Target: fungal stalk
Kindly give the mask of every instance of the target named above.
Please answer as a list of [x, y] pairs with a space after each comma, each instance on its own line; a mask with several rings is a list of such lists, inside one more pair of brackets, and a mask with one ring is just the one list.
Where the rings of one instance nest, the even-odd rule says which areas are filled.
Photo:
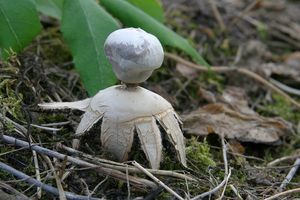
[[141, 29], [130, 28], [116, 30], [110, 34], [107, 39], [104, 46], [105, 53], [118, 79], [122, 81], [124, 85], [117, 85], [101, 90], [93, 97], [81, 101], [71, 102], [59, 102], [39, 104], [42, 109], [77, 109], [83, 111], [84, 113], [76, 131], [76, 136], [82, 136], [93, 127], [94, 124], [101, 120], [101, 143], [104, 148], [115, 156], [119, 161], [123, 161], [127, 160], [133, 143], [134, 136], [136, 133], [140, 141], [141, 147], [153, 169], [158, 169], [162, 158], [162, 139], [161, 134], [167, 134], [169, 140], [174, 147], [179, 161], [186, 167], [185, 143], [183, 134], [180, 128], [180, 119], [169, 102], [157, 94], [137, 85], [148, 79], [154, 70], [160, 67], [163, 61], [164, 56], [163, 49], [158, 39], [153, 35], [146, 32]]

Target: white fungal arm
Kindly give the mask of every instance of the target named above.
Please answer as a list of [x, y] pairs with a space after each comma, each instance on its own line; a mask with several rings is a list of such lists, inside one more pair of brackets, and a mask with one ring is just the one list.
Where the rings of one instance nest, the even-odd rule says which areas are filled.
[[83, 111], [87, 111], [87, 109], [89, 106], [91, 99], [92, 98], [88, 98], [80, 101], [70, 102], [56, 102], [46, 103], [38, 104], [39, 107], [45, 110], [66, 109], [74, 109]]

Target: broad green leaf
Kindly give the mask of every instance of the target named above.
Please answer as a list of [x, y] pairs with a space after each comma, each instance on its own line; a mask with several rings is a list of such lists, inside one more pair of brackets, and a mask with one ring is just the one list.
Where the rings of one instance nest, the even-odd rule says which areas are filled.
[[177, 34], [170, 29], [165, 26], [138, 8], [123, 0], [101, 0], [100, 2], [103, 7], [114, 16], [120, 20], [123, 24], [129, 27], [139, 27], [153, 34], [159, 38], [163, 45], [174, 47], [179, 49], [185, 52], [193, 58], [197, 63], [202, 65], [209, 66], [205, 60], [199, 54], [188, 42], [188, 41]]
[[113, 31], [119, 28], [118, 23], [102, 8], [93, 0], [65, 0], [63, 8], [62, 25], [61, 29], [64, 37], [67, 43], [70, 47], [75, 64], [75, 66], [79, 73], [85, 87], [90, 95], [94, 95], [98, 90], [112, 85], [115, 83], [116, 79], [111, 66], [105, 56], [103, 45], [108, 35]]
[[20, 52], [23, 48], [27, 46], [41, 30], [41, 26], [39, 22], [38, 14], [34, 2], [31, 0], [0, 0], [0, 58], [6, 58], [8, 55], [7, 51], [11, 49], [16, 52]]
[[64, 0], [35, 0], [37, 6], [37, 10], [42, 13], [49, 16], [57, 19], [60, 20], [62, 15], [62, 11], [63, 5]]
[[129, 2], [133, 5], [144, 11], [146, 13], [154, 18], [158, 21], [162, 22], [163, 23], [165, 19], [164, 18], [164, 13], [161, 2], [158, 0], [126, 0]]

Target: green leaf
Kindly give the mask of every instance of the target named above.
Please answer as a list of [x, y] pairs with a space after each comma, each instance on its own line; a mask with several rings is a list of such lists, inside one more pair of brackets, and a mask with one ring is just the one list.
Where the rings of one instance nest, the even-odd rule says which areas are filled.
[[94, 95], [98, 90], [112, 85], [115, 83], [116, 79], [111, 66], [105, 56], [103, 45], [108, 35], [113, 31], [119, 28], [118, 23], [102, 8], [93, 0], [66, 0], [63, 7], [62, 24], [61, 30], [68, 45], [70, 46], [76, 69], [78, 70], [84, 85], [90, 95]]
[[153, 34], [159, 38], [163, 45], [174, 47], [179, 49], [183, 51], [192, 57], [197, 63], [202, 65], [209, 66], [205, 60], [199, 54], [188, 42], [188, 41], [177, 34], [144, 12], [126, 1], [122, 0], [101, 0], [100, 2], [102, 6], [106, 8], [110, 13], [121, 21], [124, 25], [131, 27], [139, 27]]
[[23, 48], [27, 46], [41, 30], [41, 26], [39, 22], [38, 14], [34, 2], [31, 0], [0, 0], [0, 57], [7, 58], [8, 54], [7, 52], [11, 49], [16, 52], [20, 52]]
[[37, 6], [37, 10], [42, 13], [48, 16], [55, 18], [59, 20], [61, 19], [62, 13], [63, 4], [64, 0], [35, 0]]
[[154, 18], [158, 21], [162, 22], [163, 23], [165, 19], [164, 18], [164, 13], [161, 2], [158, 0], [126, 0], [129, 2], [136, 7], [137, 7], [142, 10], [149, 15]]

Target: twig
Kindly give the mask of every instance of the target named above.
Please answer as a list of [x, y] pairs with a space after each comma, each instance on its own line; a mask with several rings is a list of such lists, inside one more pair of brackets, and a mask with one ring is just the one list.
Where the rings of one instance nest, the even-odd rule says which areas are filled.
[[[34, 162], [36, 177], [37, 180], [40, 181], [41, 181], [41, 178], [40, 173], [38, 160], [36, 151], [32, 151]], [[42, 196], [42, 192], [41, 188], [37, 187], [37, 194], [39, 200]]]
[[98, 188], [106, 181], [107, 181], [108, 177], [107, 175], [105, 178], [106, 179], [104, 179], [96, 185], [90, 194], [89, 197], [93, 195]]
[[[2, 141], [6, 142], [6, 143], [28, 148], [36, 151], [39, 153], [47, 155], [51, 157], [54, 157], [62, 160], [65, 159], [66, 155], [38, 146], [39, 145], [29, 144], [30, 143], [15, 138], [10, 136], [4, 135], [2, 137]], [[67, 160], [72, 163], [81, 166], [87, 167], [91, 167], [95, 170], [105, 175], [108, 175], [119, 180], [126, 182], [127, 180], [126, 174], [116, 170], [107, 168], [84, 161], [73, 157], [67, 156]], [[151, 181], [144, 179], [132, 176], [129, 175], [128, 177], [131, 184], [136, 187], [142, 189], [146, 189], [145, 186], [149, 188], [153, 189], [157, 187], [156, 184]]]
[[231, 184], [229, 185], [231, 189], [236, 195], [239, 200], [243, 200], [243, 199], [240, 195], [238, 191], [235, 187], [235, 186]]
[[292, 160], [296, 159], [300, 157], [300, 153], [299, 150], [293, 155], [285, 156], [274, 160], [268, 163], [267, 165], [268, 167], [277, 165], [278, 163], [283, 162], [288, 160]]
[[44, 124], [40, 124], [40, 126], [47, 127], [56, 126], [60, 126], [70, 124], [70, 121], [63, 121], [65, 122], [60, 122], [50, 123]]
[[60, 128], [55, 128], [47, 127], [39, 125], [34, 124], [30, 124], [30, 126], [41, 129], [41, 130], [52, 131], [59, 131], [62, 129]]
[[[73, 155], [81, 157], [90, 161], [91, 162], [102, 165], [102, 166], [113, 169], [123, 171], [121, 172], [126, 172], [127, 169], [129, 173], [142, 173], [140, 170], [135, 167], [127, 166], [129, 165], [125, 164], [108, 160], [99, 158], [82, 152], [58, 143], [57, 147], [64, 150]], [[155, 175], [162, 176], [167, 176], [171, 177], [195, 182], [197, 180], [190, 176], [172, 171], [166, 170], [161, 170], [147, 169], [149, 172]]]
[[282, 90], [288, 93], [300, 96], [300, 90], [298, 89], [293, 88], [286, 85], [274, 79], [270, 78], [270, 82], [272, 83]]
[[[58, 189], [51, 186], [47, 184], [45, 184], [19, 171], [4, 163], [0, 162], [0, 169], [12, 174], [18, 178], [21, 179], [30, 184], [32, 184], [38, 187], [40, 187], [44, 190], [55, 195], [55, 196], [59, 196], [59, 192]], [[94, 198], [78, 195], [69, 192], [65, 192], [65, 194], [68, 199], [75, 200], [101, 200], [98, 198]]]
[[298, 193], [300, 192], [300, 188], [297, 188], [289, 190], [279, 193], [278, 193], [272, 196], [265, 199], [263, 200], [271, 200], [276, 199], [282, 196], [286, 196], [286, 195], [294, 193]]
[[88, 185], [83, 178], [80, 178], [81, 183], [82, 182], [85, 187], [86, 195], [91, 196], [91, 195]]
[[47, 162], [56, 181], [57, 188], [59, 193], [59, 199], [62, 200], [66, 200], [66, 196], [62, 186], [61, 181], [58, 176], [54, 167], [49, 157], [44, 155], [43, 156], [43, 157], [46, 161]]
[[213, 194], [220, 190], [228, 181], [231, 175], [231, 168], [229, 168], [229, 172], [227, 176], [225, 176], [224, 180], [216, 187], [211, 190], [196, 196], [197, 197], [195, 197], [190, 200], [196, 200], [201, 199], [205, 197]]
[[[25, 137], [25, 135], [23, 135], [28, 133], [28, 130], [26, 128], [10, 119], [7, 117], [0, 114], [0, 117], [3, 117], [6, 122], [11, 123], [15, 126], [17, 132], [24, 137]], [[36, 151], [32, 150], [33, 157], [34, 163], [35, 168], [36, 178], [38, 181], [41, 181], [40, 171], [39, 168], [39, 164], [37, 155]], [[42, 191], [40, 187], [37, 187], [37, 195], [39, 199], [40, 199], [42, 195]], [[29, 137], [30, 143], [34, 142], [33, 141], [33, 139], [30, 134]]]
[[[225, 175], [229, 174], [228, 173], [228, 167], [227, 152], [227, 145], [226, 147], [224, 136], [221, 137], [222, 147], [223, 156], [225, 171]], [[226, 180], [228, 181], [226, 181], [222, 192], [219, 198], [217, 199], [222, 200], [226, 189], [227, 185], [229, 179]]]
[[257, 4], [261, 2], [263, 0], [256, 0], [254, 1], [250, 4], [240, 13], [239, 14], [238, 16], [233, 19], [229, 26], [235, 25], [241, 18], [254, 8]]
[[213, 13], [221, 29], [221, 31], [225, 31], [226, 29], [226, 28], [224, 24], [223, 20], [219, 11], [216, 5], [216, 4], [215, 0], [209, 0], [209, 2], [211, 6]]
[[292, 167], [287, 175], [281, 184], [279, 188], [279, 191], [283, 191], [288, 183], [289, 183], [296, 173], [300, 165], [300, 158], [296, 159], [296, 160], [293, 167]]
[[[231, 175], [231, 168], [228, 169], [227, 151], [227, 148], [225, 144], [224, 137], [221, 137], [222, 143], [222, 148], [224, 164], [225, 172], [224, 180], [216, 187], [211, 190], [196, 196], [190, 200], [196, 200], [201, 199], [205, 197], [213, 194], [219, 190], [225, 185], [227, 185], [229, 179]], [[222, 197], [223, 193], [222, 191], [222, 194], [220, 198]]]
[[[127, 199], [130, 199], [131, 194], [130, 191], [131, 191], [130, 188], [129, 180], [127, 180], [127, 190], [128, 194], [127, 195]], [[126, 176], [130, 175], [129, 174], [128, 170], [128, 166], [127, 164], [126, 171]]]
[[5, 188], [7, 190], [16, 197], [17, 196], [18, 196], [22, 199], [19, 200], [30, 200], [29, 198], [22, 193], [17, 190], [9, 185], [5, 184], [3, 181], [0, 181], [0, 188]]
[[135, 161], [133, 161], [132, 164], [142, 171], [144, 173], [158, 184], [166, 189], [166, 190], [177, 198], [181, 200], [184, 200], [184, 198], [183, 198], [176, 193], [176, 192], [166, 185], [161, 181], [150, 173], [149, 171], [144, 168], [138, 163]]
[[259, 75], [247, 69], [243, 68], [232, 67], [224, 66], [216, 66], [208, 68], [200, 65], [195, 64], [186, 60], [185, 60], [178, 56], [170, 53], [165, 52], [165, 56], [189, 67], [191, 67], [203, 72], [213, 71], [214, 72], [221, 73], [232, 72], [236, 72], [247, 76], [259, 82], [267, 87], [273, 91], [284, 97], [288, 102], [294, 105], [300, 110], [300, 103], [295, 100], [283, 91], [271, 83], [269, 82]]
[[227, 145], [226, 147], [224, 136], [221, 137], [222, 149], [223, 157], [225, 170], [225, 174], [228, 174], [228, 167], [227, 152]]

